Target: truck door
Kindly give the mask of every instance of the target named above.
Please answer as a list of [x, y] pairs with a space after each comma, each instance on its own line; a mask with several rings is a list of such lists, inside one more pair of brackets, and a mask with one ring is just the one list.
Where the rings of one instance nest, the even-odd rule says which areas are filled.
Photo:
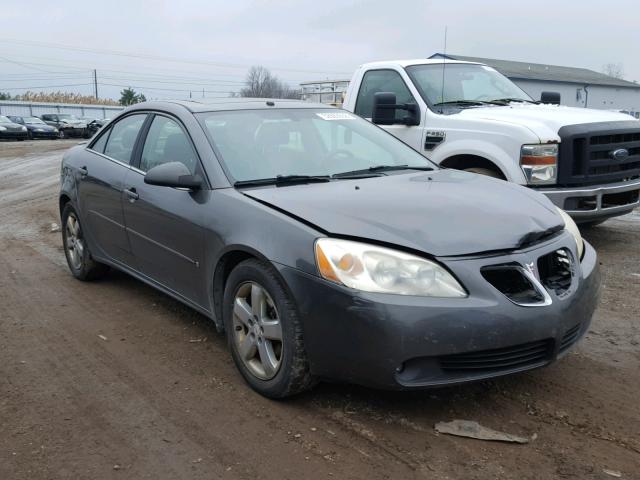
[[[397, 104], [410, 103], [419, 104], [400, 74], [396, 70], [388, 69], [368, 70], [364, 75], [357, 95], [354, 113], [371, 121], [372, 115], [374, 95], [379, 92], [388, 92], [395, 93]], [[406, 112], [402, 110], [396, 110], [397, 125], [386, 125], [382, 127], [413, 148], [422, 152], [422, 141], [424, 125], [424, 111], [420, 112], [421, 125], [417, 126], [409, 126], [402, 124], [402, 120], [406, 116]]]

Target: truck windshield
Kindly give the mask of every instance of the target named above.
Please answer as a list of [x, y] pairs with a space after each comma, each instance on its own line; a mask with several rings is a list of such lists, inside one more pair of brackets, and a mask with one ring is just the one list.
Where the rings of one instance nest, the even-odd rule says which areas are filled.
[[437, 167], [420, 154], [380, 128], [361, 118], [348, 112], [337, 109], [306, 109], [269, 109], [211, 112], [198, 115], [227, 172], [235, 182], [291, 176], [319, 176], [341, 178], [356, 175], [383, 175], [390, 171], [417, 169], [424, 170]]
[[[475, 64], [463, 64], [447, 63], [446, 67], [442, 64], [414, 65], [406, 67], [407, 72], [427, 104], [431, 107], [444, 104], [457, 104], [461, 106], [472, 106], [485, 103], [517, 101], [532, 102], [532, 99], [509, 79], [492, 68], [485, 65]], [[444, 90], [442, 87], [444, 77]]]

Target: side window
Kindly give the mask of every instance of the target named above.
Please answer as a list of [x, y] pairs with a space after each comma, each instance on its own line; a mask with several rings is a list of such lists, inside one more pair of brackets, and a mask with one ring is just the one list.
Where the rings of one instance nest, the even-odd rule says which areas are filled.
[[196, 172], [197, 160], [195, 152], [187, 135], [176, 121], [166, 117], [157, 115], [154, 119], [147, 135], [140, 163], [140, 170], [146, 172], [152, 168], [165, 163], [174, 162], [179, 162], [184, 164], [192, 174]]
[[106, 131], [93, 143], [93, 145], [89, 148], [92, 150], [100, 153], [104, 153], [104, 151], [105, 145], [109, 136], [110, 130], [110, 129]]
[[112, 158], [128, 164], [130, 163], [132, 154], [137, 137], [142, 126], [147, 116], [146, 114], [135, 114], [127, 117], [119, 121], [113, 126], [105, 147], [104, 154]]
[[[409, 90], [399, 73], [393, 70], [370, 70], [365, 73], [356, 100], [355, 113], [361, 117], [368, 118], [372, 117], [374, 94], [380, 92], [395, 92], [397, 103], [415, 103], [415, 99]], [[401, 110], [396, 110], [396, 119], [400, 120], [407, 114]]]

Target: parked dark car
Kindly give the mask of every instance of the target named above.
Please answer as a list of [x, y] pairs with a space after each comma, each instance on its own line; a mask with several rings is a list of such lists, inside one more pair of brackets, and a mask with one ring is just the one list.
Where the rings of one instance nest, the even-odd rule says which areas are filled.
[[11, 121], [7, 116], [0, 115], [0, 140], [5, 139], [9, 139], [24, 140], [28, 138], [28, 133], [27, 128], [22, 125], [16, 123]]
[[13, 122], [25, 126], [27, 129], [28, 139], [45, 138], [53, 139], [58, 138], [59, 132], [57, 128], [46, 124], [44, 121], [37, 117], [29, 116], [31, 117], [11, 116], [7, 116]]
[[69, 114], [44, 114], [39, 117], [46, 123], [58, 129], [59, 133], [59, 138], [76, 137], [84, 137], [86, 134], [86, 124], [73, 115]]
[[95, 119], [87, 123], [87, 135], [85, 135], [89, 138], [96, 134], [98, 130], [108, 123], [111, 119]]
[[72, 274], [82, 280], [94, 279], [112, 267], [128, 273], [203, 313], [226, 333], [234, 361], [246, 381], [263, 396], [282, 397], [305, 390], [322, 378], [385, 388], [419, 388], [474, 381], [541, 367], [566, 354], [587, 330], [597, 302], [600, 283], [596, 252], [581, 236], [573, 220], [542, 195], [518, 185], [466, 172], [442, 169], [378, 127], [347, 112], [322, 105], [294, 101], [225, 99], [211, 104], [184, 102], [147, 102], [128, 108], [87, 144], [74, 147], [63, 158], [59, 201], [65, 254]]

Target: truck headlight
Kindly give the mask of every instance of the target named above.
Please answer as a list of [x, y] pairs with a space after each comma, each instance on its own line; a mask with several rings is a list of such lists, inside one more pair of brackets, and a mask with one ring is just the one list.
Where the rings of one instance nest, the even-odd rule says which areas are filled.
[[539, 144], [537, 145], [523, 145], [521, 149], [520, 162], [521, 167], [524, 173], [528, 184], [537, 185], [555, 184], [557, 179], [557, 170], [558, 148], [558, 144]]
[[315, 250], [317, 264], [321, 276], [327, 280], [361, 291], [432, 297], [466, 297], [467, 293], [451, 274], [441, 266], [432, 261], [399, 251], [358, 242], [327, 238], [321, 238], [316, 241]]
[[577, 250], [580, 261], [583, 257], [584, 249], [584, 242], [582, 238], [578, 227], [574, 220], [563, 210], [558, 207], [556, 207], [559, 213], [563, 219], [565, 224], [565, 228], [574, 238], [577, 246]]

